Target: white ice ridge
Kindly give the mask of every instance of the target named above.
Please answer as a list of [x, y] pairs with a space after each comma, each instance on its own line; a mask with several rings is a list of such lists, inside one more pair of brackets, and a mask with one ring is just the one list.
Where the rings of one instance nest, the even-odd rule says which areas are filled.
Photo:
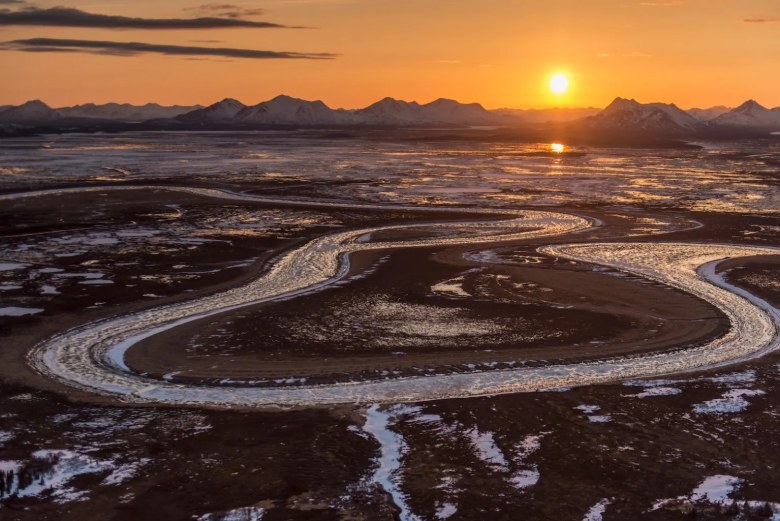
[[[136, 403], [186, 404], [215, 407], [289, 406], [347, 403], [408, 402], [492, 394], [536, 391], [644, 377], [650, 377], [722, 365], [764, 354], [778, 347], [778, 310], [759, 298], [725, 283], [714, 271], [714, 264], [722, 259], [763, 254], [778, 254], [780, 250], [768, 248], [674, 243], [626, 243], [576, 244], [541, 248], [542, 253], [610, 266], [661, 282], [698, 296], [719, 308], [730, 321], [730, 329], [724, 336], [698, 347], [671, 352], [623, 357], [584, 363], [383, 380], [278, 388], [178, 384], [134, 374], [124, 363], [124, 353], [138, 341], [190, 321], [261, 302], [293, 297], [336, 282], [348, 271], [350, 253], [378, 249], [488, 243], [543, 237], [581, 230], [590, 226], [585, 219], [561, 213], [475, 209], [456, 209], [477, 214], [509, 214], [509, 220], [386, 226], [338, 233], [319, 237], [280, 257], [266, 273], [246, 285], [211, 296], [111, 318], [67, 331], [35, 347], [28, 356], [29, 362], [42, 373], [71, 386]], [[452, 232], [445, 238], [370, 243], [358, 242], [358, 238], [377, 231], [411, 228], [417, 226], [435, 227]], [[267, 199], [207, 189], [180, 189], [204, 195], [272, 201]], [[339, 208], [420, 209], [413, 207], [319, 203]], [[463, 235], [466, 230], [480, 231], [478, 236]], [[494, 233], [484, 233], [494, 227]]]

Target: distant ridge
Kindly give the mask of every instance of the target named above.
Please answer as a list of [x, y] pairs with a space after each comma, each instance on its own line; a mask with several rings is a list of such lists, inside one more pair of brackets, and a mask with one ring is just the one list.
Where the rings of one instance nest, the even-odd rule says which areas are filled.
[[699, 123], [697, 119], [673, 104], [655, 103], [642, 104], [633, 99], [626, 99], [618, 97], [612, 103], [599, 113], [585, 120], [586, 127], [596, 131], [617, 132], [633, 134], [647, 134], [667, 136], [684, 136], [692, 134]]
[[231, 98], [227, 98], [204, 108], [198, 109], [176, 116], [176, 120], [187, 123], [208, 124], [222, 123], [229, 121], [239, 112], [246, 107], [243, 103]]
[[748, 100], [740, 106], [717, 117], [709, 122], [714, 125], [727, 126], [780, 128], [780, 108], [769, 109], [752, 100]]
[[359, 110], [333, 109], [320, 100], [312, 101], [281, 95], [254, 105], [246, 105], [235, 99], [227, 98], [206, 107], [164, 106], [152, 103], [140, 106], [112, 103], [102, 105], [86, 104], [55, 109], [36, 99], [17, 106], [0, 106], [0, 135], [16, 135], [45, 131], [54, 132], [110, 130], [170, 130], [315, 129], [407, 129], [430, 130], [455, 129], [493, 131], [496, 140], [512, 136], [516, 139], [542, 139], [559, 136], [585, 143], [661, 143], [684, 139], [734, 139], [760, 136], [780, 130], [780, 108], [768, 109], [751, 99], [736, 108], [716, 107], [686, 111], [671, 103], [641, 103], [634, 99], [617, 97], [604, 110], [586, 109], [488, 110], [478, 103], [461, 103], [455, 100], [443, 98], [424, 104], [387, 97]]
[[132, 122], [139, 122], [162, 118], [171, 118], [201, 108], [201, 106], [164, 106], [154, 103], [139, 105], [112, 103], [98, 105], [91, 103], [55, 109], [62, 117], [71, 118], [90, 118]]
[[39, 100], [32, 100], [18, 106], [11, 106], [6, 108], [0, 112], [0, 122], [18, 123], [25, 124], [32, 124], [44, 122], [51, 122], [57, 120], [62, 119], [62, 115], [58, 112]]
[[708, 121], [713, 119], [733, 109], [722, 105], [705, 108], [695, 108], [687, 109], [686, 111], [699, 121]]
[[141, 122], [159, 118], [168, 118], [200, 108], [199, 106], [163, 106], [153, 103], [138, 106], [129, 104], [110, 103], [101, 105], [91, 103], [55, 109], [40, 100], [32, 100], [18, 106], [8, 106], [0, 107], [0, 123], [34, 124], [49, 123], [60, 121], [72, 124], [77, 120], [92, 120], [130, 122]]
[[270, 100], [243, 109], [234, 116], [234, 121], [247, 124], [290, 126], [338, 126], [351, 124], [351, 112], [332, 109], [320, 100], [308, 101], [284, 95], [280, 95]]
[[572, 121], [595, 115], [603, 109], [592, 107], [586, 107], [584, 108], [560, 108], [538, 109], [520, 109], [504, 108], [493, 110], [492, 113], [502, 114], [522, 121], [529, 124], [558, 123], [563, 123]]
[[505, 122], [501, 115], [488, 111], [478, 103], [463, 104], [451, 99], [440, 98], [428, 104], [420, 104], [416, 102], [408, 102], [389, 98], [385, 98], [363, 109], [354, 112], [357, 120], [364, 124], [392, 126], [397, 125], [444, 124], [477, 125], [492, 125]]

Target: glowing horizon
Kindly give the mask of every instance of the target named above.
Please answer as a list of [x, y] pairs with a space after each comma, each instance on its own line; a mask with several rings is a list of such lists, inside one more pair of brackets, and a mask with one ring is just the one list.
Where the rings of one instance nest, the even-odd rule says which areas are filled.
[[[181, 0], [165, 2], [119, 0], [115, 3], [80, 6], [80, 14], [40, 16], [22, 23], [7, 14], [34, 4], [4, 4], [0, 14], [0, 67], [8, 73], [0, 86], [0, 105], [41, 99], [53, 107], [111, 102], [208, 105], [229, 96], [251, 105], [282, 94], [324, 102], [334, 108], [361, 108], [385, 97], [425, 103], [440, 98], [480, 103], [487, 108], [605, 107], [617, 96], [648, 102], [674, 103], [683, 108], [738, 105], [751, 98], [770, 108], [780, 106], [777, 29], [780, 10], [773, 0], [749, 0], [736, 4], [727, 0], [656, 2], [594, 0], [585, 4], [572, 0], [519, 5], [498, 1], [452, 0], [444, 12], [438, 4], [424, 1], [400, 10], [396, 2], [343, 0], [271, 0], [257, 4], [210, 4]], [[550, 90], [549, 77], [561, 71], [569, 81], [568, 89], [557, 95]], [[41, 12], [62, 4], [56, 0], [42, 0], [33, 5]], [[200, 22], [195, 19], [220, 18], [224, 22]]]

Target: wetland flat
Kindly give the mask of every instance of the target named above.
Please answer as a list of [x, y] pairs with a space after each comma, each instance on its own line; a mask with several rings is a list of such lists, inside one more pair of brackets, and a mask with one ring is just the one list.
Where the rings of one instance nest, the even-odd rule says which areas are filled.
[[780, 415], [778, 332], [780, 217], [776, 148], [763, 142], [720, 143], [683, 151], [585, 148], [568, 155], [541, 154], [549, 145], [335, 139], [304, 133], [138, 133], [110, 135], [67, 135], [3, 139], [0, 148], [0, 517], [12, 519], [405, 519], [562, 519], [684, 519], [694, 508], [701, 519], [731, 519], [734, 503], [745, 520], [780, 517], [774, 441]]

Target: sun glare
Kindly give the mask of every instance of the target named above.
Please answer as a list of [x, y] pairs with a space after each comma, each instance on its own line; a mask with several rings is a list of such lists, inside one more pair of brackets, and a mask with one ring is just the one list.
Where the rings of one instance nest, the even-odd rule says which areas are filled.
[[568, 90], [569, 86], [569, 79], [565, 74], [561, 73], [557, 73], [550, 76], [549, 86], [550, 90], [556, 95], [560, 95], [564, 93]]
[[550, 145], [551, 151], [555, 153], [560, 153], [564, 152], [565, 148], [566, 147], [562, 144], [558, 143], [554, 143]]

